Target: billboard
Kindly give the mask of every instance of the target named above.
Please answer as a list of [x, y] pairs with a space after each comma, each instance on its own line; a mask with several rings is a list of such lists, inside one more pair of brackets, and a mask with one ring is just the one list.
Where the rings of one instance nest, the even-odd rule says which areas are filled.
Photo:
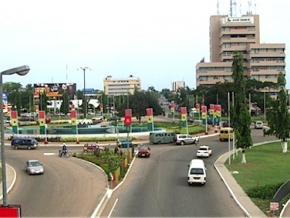
[[74, 98], [76, 94], [76, 83], [36, 83], [38, 84], [34, 84], [34, 99], [38, 99], [39, 98], [39, 94], [44, 93], [46, 93], [46, 96], [50, 98], [57, 98], [62, 96], [62, 93], [66, 92], [69, 95], [70, 99], [74, 99]]

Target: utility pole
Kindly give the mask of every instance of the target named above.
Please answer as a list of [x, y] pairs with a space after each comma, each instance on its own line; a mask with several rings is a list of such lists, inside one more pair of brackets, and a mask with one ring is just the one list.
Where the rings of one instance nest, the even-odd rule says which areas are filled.
[[84, 85], [83, 92], [83, 109], [84, 119], [86, 119], [87, 111], [87, 103], [85, 94], [86, 86], [86, 70], [92, 70], [88, 67], [81, 67], [78, 69], [76, 70], [83, 70], [83, 81]]

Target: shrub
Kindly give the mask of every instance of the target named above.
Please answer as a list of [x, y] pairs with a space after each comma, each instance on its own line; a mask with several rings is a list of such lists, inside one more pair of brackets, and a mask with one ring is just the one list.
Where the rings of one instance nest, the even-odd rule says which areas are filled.
[[280, 184], [271, 185], [267, 185], [259, 187], [252, 188], [246, 191], [247, 195], [251, 198], [268, 199], [272, 199], [277, 191], [283, 183], [278, 183]]

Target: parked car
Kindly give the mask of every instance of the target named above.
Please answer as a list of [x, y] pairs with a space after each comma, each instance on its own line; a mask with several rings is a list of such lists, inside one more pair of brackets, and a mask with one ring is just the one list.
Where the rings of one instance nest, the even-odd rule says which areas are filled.
[[101, 151], [105, 150], [104, 149], [104, 147], [97, 145], [99, 144], [93, 143], [91, 144], [87, 143], [83, 145], [83, 152], [93, 152], [97, 150], [98, 149]]
[[113, 121], [117, 122], [121, 119], [118, 117], [109, 117], [108, 119], [107, 117], [107, 121]]
[[33, 138], [18, 137], [14, 137], [11, 141], [11, 147], [15, 149], [22, 148], [28, 149], [28, 150], [32, 149], [36, 149], [39, 145], [38, 146], [38, 141]]
[[138, 150], [137, 157], [147, 157], [149, 158], [151, 154], [150, 147], [148, 147], [143, 145], [139, 147]]
[[29, 160], [27, 161], [26, 162], [25, 166], [25, 170], [29, 175], [38, 174], [43, 174], [44, 172], [44, 168], [42, 163], [38, 160]]
[[254, 125], [254, 128], [257, 129], [263, 129], [263, 125], [264, 126], [262, 121], [256, 121]]
[[127, 148], [128, 143], [129, 145], [129, 147], [136, 146], [140, 143], [137, 143], [139, 142], [133, 141], [129, 139], [129, 141], [126, 139], [120, 139], [117, 141], [117, 145], [120, 149], [120, 147], [125, 148]]
[[179, 145], [192, 144], [198, 143], [199, 139], [199, 137], [194, 137], [190, 135], [186, 134], [177, 134], [175, 138], [174, 139], [174, 140], [177, 146], [179, 143]]
[[197, 151], [197, 157], [208, 157], [212, 155], [212, 149], [207, 145], [201, 145]]

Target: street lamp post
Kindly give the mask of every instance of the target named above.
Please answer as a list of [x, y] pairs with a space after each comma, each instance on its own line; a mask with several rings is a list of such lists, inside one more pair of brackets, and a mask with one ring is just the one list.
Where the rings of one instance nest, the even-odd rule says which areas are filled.
[[24, 65], [24, 66], [19, 67], [10, 69], [5, 71], [2, 71], [0, 74], [0, 115], [1, 127], [0, 125], [1, 131], [1, 162], [2, 182], [3, 202], [3, 206], [8, 206], [7, 201], [7, 195], [6, 176], [6, 170], [5, 151], [4, 132], [4, 124], [3, 105], [3, 75], [10, 75], [17, 74], [21, 76], [22, 76], [26, 75], [29, 71], [30, 70], [29, 66]]
[[92, 70], [88, 67], [81, 67], [77, 70], [81, 69], [79, 70], [83, 70], [83, 81], [84, 85], [83, 92], [83, 107], [84, 119], [86, 119], [87, 111], [87, 105], [85, 93], [86, 85], [86, 78], [85, 76], [86, 70]]

